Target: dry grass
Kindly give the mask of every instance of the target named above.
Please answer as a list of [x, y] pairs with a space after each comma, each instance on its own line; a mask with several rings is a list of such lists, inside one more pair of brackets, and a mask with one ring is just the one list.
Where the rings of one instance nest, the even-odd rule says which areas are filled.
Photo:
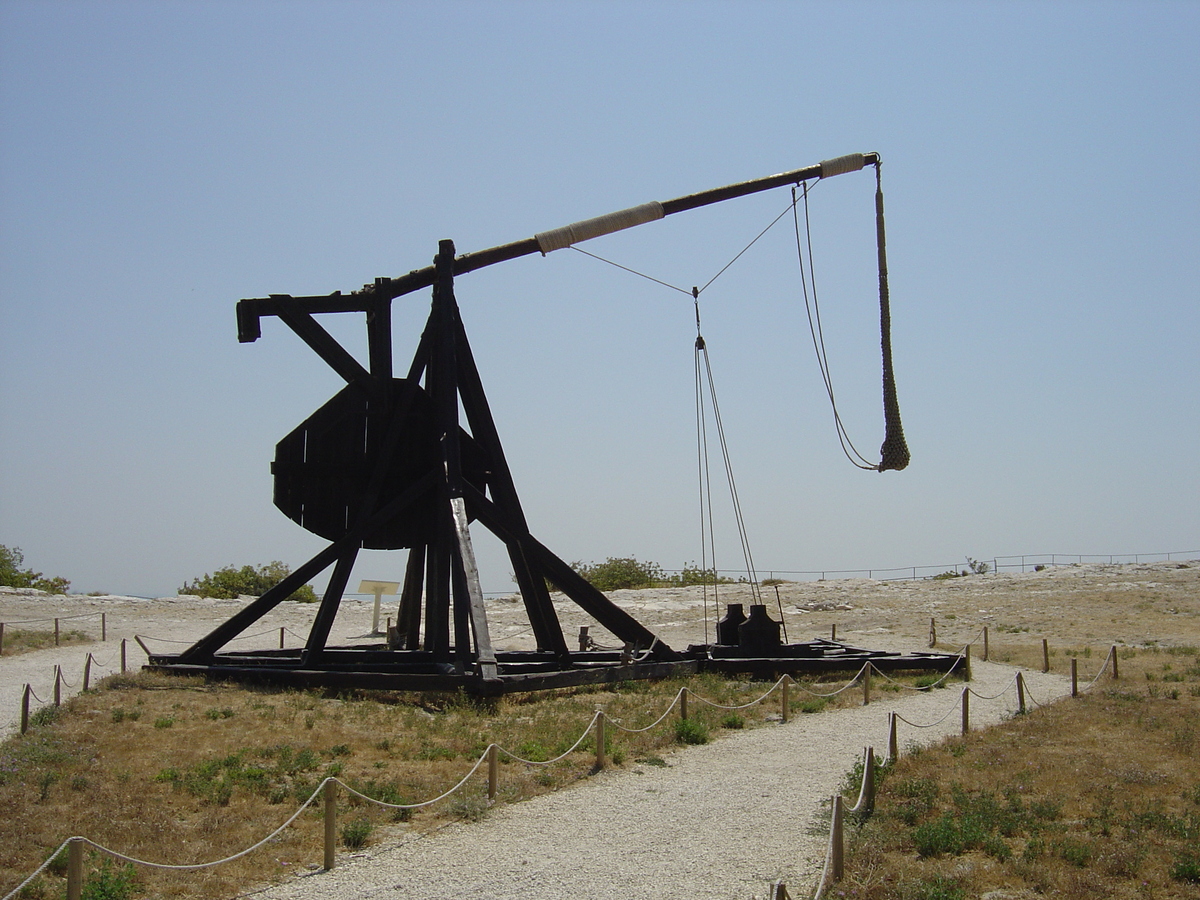
[[[66, 837], [77, 834], [136, 858], [175, 864], [209, 862], [242, 851], [285, 821], [327, 775], [333, 774], [372, 797], [397, 804], [432, 799], [458, 782], [491, 741], [528, 759], [548, 760], [574, 744], [598, 707], [628, 727], [641, 727], [657, 719], [684, 683], [696, 694], [727, 706], [748, 702], [770, 688], [763, 683], [727, 682], [713, 676], [505, 697], [491, 703], [447, 694], [343, 694], [282, 690], [249, 690], [232, 685], [143, 673], [107, 678], [97, 689], [35, 715], [36, 728], [0, 746], [0, 808], [17, 812], [0, 819], [0, 893], [9, 891], [27, 877]], [[323, 855], [320, 802], [275, 841], [240, 861], [184, 874], [138, 867], [138, 896], [224, 898], [246, 888], [319, 863]], [[759, 705], [735, 714], [692, 700], [688, 716], [695, 727], [677, 736], [674, 716], [639, 736], [608, 730], [608, 757], [615, 765], [660, 764], [669, 749], [731, 728], [752, 727], [780, 714], [778, 693]], [[465, 789], [433, 807], [409, 814], [348, 801], [343, 791], [339, 822], [359, 825], [343, 831], [343, 841], [387, 842], [412, 829], [425, 830], [453, 818], [474, 819], [486, 814], [486, 766]], [[589, 775], [596, 757], [590, 735], [578, 751], [547, 767], [504, 761], [499, 776], [499, 801], [508, 803], [557, 789]], [[851, 690], [832, 701], [816, 701], [794, 688], [790, 706], [796, 714], [862, 700]], [[60, 897], [65, 866], [56, 864], [25, 893], [29, 897]], [[95, 854], [87, 863], [94, 876], [101, 861]]]
[[[1063, 701], [1000, 725], [901, 758], [885, 777], [874, 815], [855, 835], [847, 854], [847, 876], [832, 895], [870, 900], [957, 900], [995, 891], [1014, 900], [1046, 895], [1072, 900], [1147, 897], [1169, 900], [1200, 897], [1200, 656], [1193, 647], [1120, 652], [1120, 681], [1106, 675], [1079, 699]], [[1080, 661], [1080, 676], [1091, 680], [1104, 658], [1093, 652]], [[1030, 648], [1040, 662], [1041, 647]]]
[[[54, 631], [29, 630], [6, 628], [3, 633], [2, 653], [5, 657], [56, 646]], [[93, 642], [94, 638], [83, 631], [73, 629], [59, 631], [58, 645], [80, 644]]]

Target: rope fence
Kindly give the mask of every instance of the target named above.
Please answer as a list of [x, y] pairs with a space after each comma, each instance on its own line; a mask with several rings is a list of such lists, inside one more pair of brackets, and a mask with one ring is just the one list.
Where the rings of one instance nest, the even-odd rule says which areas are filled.
[[[67, 898], [78, 897], [83, 873], [82, 852], [88, 846], [117, 860], [135, 865], [183, 871], [191, 871], [223, 865], [255, 851], [287, 829], [321, 795], [325, 800], [325, 869], [332, 869], [336, 862], [336, 797], [338, 785], [360, 800], [386, 809], [411, 810], [431, 806], [462, 790], [487, 762], [488, 801], [494, 803], [498, 788], [498, 760], [500, 754], [525, 765], [549, 766], [577, 751], [590, 735], [595, 734], [595, 772], [606, 767], [606, 725], [627, 733], [639, 733], [661, 725], [678, 706], [681, 722], [689, 718], [689, 697], [716, 709], [735, 711], [761, 704], [778, 691], [782, 694], [782, 723], [789, 720], [791, 686], [818, 697], [834, 697], [858, 683], [864, 684], [864, 705], [868, 704], [872, 672], [884, 675], [869, 661], [844, 685], [828, 695], [809, 691], [785, 674], [759, 697], [745, 704], [728, 705], [700, 696], [685, 686], [680, 689], [660, 716], [643, 728], [627, 727], [598, 709], [571, 748], [551, 760], [529, 760], [491, 742], [471, 767], [453, 787], [431, 799], [410, 804], [395, 804], [372, 798], [332, 776], [325, 778], [304, 803], [275, 830], [251, 846], [225, 858], [202, 863], [172, 864], [134, 858], [78, 835], [65, 840], [29, 877], [0, 900], [10, 900], [43, 871], [65, 846], [69, 852]], [[888, 714], [890, 762], [898, 758], [897, 724], [901, 721], [914, 728], [933, 728], [961, 709], [964, 735], [969, 731], [969, 698], [971, 694], [984, 701], [995, 701], [1012, 690], [1012, 684], [995, 696], [980, 695], [967, 685], [943, 718], [931, 723], [914, 723], [894, 712]], [[833, 812], [829, 848], [814, 898], [818, 900], [830, 884], [841, 879], [843, 873], [842, 836], [843, 803], [840, 794], [832, 798]], [[848, 811], [864, 816], [873, 809], [875, 764], [874, 748], [866, 748], [863, 780], [857, 804]], [[30, 700], [45, 704], [29, 684], [25, 685], [22, 706], [22, 734], [28, 729]], [[1111, 661], [1113, 677], [1118, 677], [1116, 649], [1114, 645], [1093, 679], [1081, 689], [1085, 691], [1097, 683]], [[1021, 671], [1013, 678], [1019, 696], [1019, 712], [1024, 713], [1026, 694]], [[967, 644], [960, 655], [964, 663], [962, 673], [969, 681], [971, 644]], [[54, 667], [55, 704], [60, 703], [59, 688], [64, 681], [60, 667]], [[1072, 697], [1079, 694], [1076, 657], [1072, 657]], [[776, 898], [788, 898], [786, 885], [777, 881], [772, 892]], [[93, 658], [89, 652], [82, 680], [85, 691]], [[950, 671], [934, 684], [921, 687], [902, 686], [928, 692], [944, 682]], [[122, 640], [122, 672], [125, 668], [125, 644]]]

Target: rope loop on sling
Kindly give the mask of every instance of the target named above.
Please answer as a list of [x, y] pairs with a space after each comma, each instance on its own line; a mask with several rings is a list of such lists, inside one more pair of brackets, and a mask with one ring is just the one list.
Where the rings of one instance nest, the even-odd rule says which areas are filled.
[[[804, 245], [801, 240], [798, 216], [796, 187], [792, 188], [792, 204], [798, 259], [803, 292], [814, 348], [830, 402], [838, 437], [844, 453], [853, 465], [865, 470], [882, 471], [904, 469], [910, 461], [910, 453], [905, 440], [900, 415], [892, 360], [890, 306], [887, 271], [883, 197], [881, 185], [881, 161], [875, 161], [876, 177], [876, 226], [883, 389], [883, 405], [885, 434], [880, 453], [880, 463], [873, 464], [857, 450], [850, 439], [838, 412], [828, 360], [824, 344], [812, 256], [811, 227], [808, 210], [808, 183], [802, 186], [805, 217], [805, 229], [809, 260], [807, 274], [804, 263]], [[811, 283], [811, 302], [808, 294]]]

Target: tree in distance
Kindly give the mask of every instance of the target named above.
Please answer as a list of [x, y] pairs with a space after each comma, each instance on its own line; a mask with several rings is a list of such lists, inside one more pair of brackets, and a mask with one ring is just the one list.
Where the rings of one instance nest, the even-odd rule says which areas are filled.
[[19, 548], [0, 545], [0, 585], [21, 588], [32, 588], [54, 594], [66, 594], [70, 587], [70, 581], [60, 576], [45, 578], [42, 573], [28, 569], [24, 570], [20, 568], [24, 561], [23, 553]]
[[[281, 561], [274, 561], [258, 567], [247, 565], [240, 568], [230, 565], [203, 576], [183, 585], [177, 593], [221, 599], [235, 599], [241, 596], [259, 597], [290, 574], [290, 568]], [[317, 602], [317, 597], [311, 585], [303, 585], [285, 599], [300, 602]]]

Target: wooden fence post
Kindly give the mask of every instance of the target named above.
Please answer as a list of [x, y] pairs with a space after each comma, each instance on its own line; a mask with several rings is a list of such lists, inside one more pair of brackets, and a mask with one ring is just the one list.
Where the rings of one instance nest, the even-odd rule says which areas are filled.
[[57, 648], [60, 644], [60, 621], [57, 617], [54, 619], [55, 629], [55, 645]]
[[589, 626], [584, 625], [580, 627], [578, 638], [578, 645], [581, 652], [588, 651], [590, 643], [589, 632]]
[[840, 881], [844, 876], [843, 818], [843, 797], [836, 793], [833, 797], [833, 804], [831, 828], [831, 875], [834, 881]]
[[789, 720], [790, 709], [789, 694], [790, 676], [785, 675], [781, 682], [781, 721], [786, 724]]
[[964, 661], [965, 665], [964, 670], [964, 680], [968, 682], [972, 681], [972, 645], [968, 644], [965, 648], [964, 655]]
[[1111, 649], [1112, 657], [1112, 676], [1114, 680], [1118, 680], [1119, 676], [1118, 657], [1117, 648], [1114, 644]]
[[336, 832], [336, 816], [337, 782], [329, 778], [325, 783], [323, 788], [324, 810], [324, 869], [329, 870], [335, 867]]
[[1048, 643], [1047, 639], [1043, 638], [1042, 642], [1043, 656], [1043, 673], [1048, 673], [1050, 670]]
[[962, 693], [962, 733], [964, 736], [968, 734], [970, 729], [970, 720], [969, 705], [970, 687], [964, 687]]
[[1016, 678], [1016, 682], [1018, 701], [1018, 714], [1026, 714], [1025, 695], [1025, 688], [1023, 674], [1018, 671]]
[[936, 646], [937, 639], [936, 622], [934, 618], [931, 618], [930, 622], [929, 645], [930, 649]]
[[868, 813], [874, 810], [875, 796], [875, 756], [873, 747], [868, 747], [866, 752], [862, 792], [864, 805], [861, 811]]
[[56, 665], [55, 668], [54, 695], [54, 703], [56, 707], [61, 705], [61, 684], [62, 680], [61, 675], [61, 667]]
[[986, 662], [989, 661], [989, 630], [988, 626], [984, 626], [983, 631], [983, 647], [982, 660]]
[[493, 802], [497, 793], [498, 787], [498, 749], [495, 743], [489, 745], [488, 750], [488, 798], [489, 802]]
[[605, 745], [606, 741], [605, 716], [602, 709], [598, 709], [596, 719], [596, 760], [595, 767], [597, 771], [602, 770], [606, 764], [606, 750]]
[[1071, 657], [1071, 697], [1078, 697], [1078, 662], [1077, 657]]
[[83, 838], [73, 837], [68, 842], [67, 887], [66, 896], [68, 900], [80, 900], [82, 892], [83, 872]]
[[837, 638], [837, 626], [835, 622], [831, 629], [831, 640], [836, 642]]
[[92, 654], [89, 652], [86, 658], [83, 674], [82, 683], [82, 691], [86, 693], [89, 689], [90, 683], [90, 673], [93, 660]]
[[890, 762], [894, 762], [899, 758], [897, 727], [897, 715], [894, 711], [889, 714], [889, 740], [888, 749]]
[[680, 714], [681, 720], [687, 720], [689, 716], [688, 713], [688, 689], [685, 687], [680, 690]]
[[26, 683], [22, 698], [21, 721], [21, 733], [24, 734], [28, 731], [29, 717], [29, 710], [31, 695], [31, 686]]
[[102, 642], [106, 642], [107, 638], [106, 613], [102, 612], [101, 616], [102, 622]]
[[281, 627], [279, 635], [279, 649], [285, 649], [285, 627]]
[[3, 622], [0, 622], [0, 655], [4, 654], [3, 653], [3, 646], [4, 630], [5, 626]]
[[870, 700], [872, 664], [868, 662], [864, 666], [863, 693], [863, 705], [869, 705]]
[[127, 670], [127, 658], [126, 639], [122, 639], [120, 651], [121, 667], [121, 673], [124, 674]]

